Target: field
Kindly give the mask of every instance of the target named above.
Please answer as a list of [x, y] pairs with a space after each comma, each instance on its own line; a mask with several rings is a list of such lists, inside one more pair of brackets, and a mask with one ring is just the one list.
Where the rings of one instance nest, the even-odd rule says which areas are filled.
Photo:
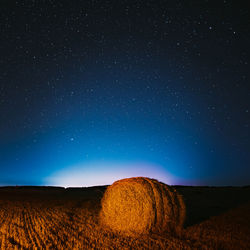
[[131, 237], [115, 234], [98, 224], [98, 217], [101, 206], [100, 201], [106, 188], [105, 186], [98, 187], [80, 188], [30, 187], [0, 187], [0, 249], [124, 249], [250, 249], [250, 187], [197, 187], [175, 186], [178, 192], [183, 195], [187, 209], [187, 214], [184, 229], [181, 235], [167, 234], [154, 234]]

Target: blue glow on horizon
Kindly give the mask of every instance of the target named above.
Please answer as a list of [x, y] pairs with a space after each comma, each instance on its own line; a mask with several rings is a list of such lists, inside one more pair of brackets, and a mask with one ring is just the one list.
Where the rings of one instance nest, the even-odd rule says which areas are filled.
[[87, 186], [110, 185], [115, 181], [120, 179], [132, 177], [136, 177], [140, 176], [153, 178], [170, 185], [175, 183], [177, 181], [177, 177], [175, 177], [162, 168], [161, 166], [156, 164], [143, 162], [109, 162], [90, 162], [68, 167], [58, 171], [49, 176], [44, 179], [44, 185], [49, 186], [77, 187]]

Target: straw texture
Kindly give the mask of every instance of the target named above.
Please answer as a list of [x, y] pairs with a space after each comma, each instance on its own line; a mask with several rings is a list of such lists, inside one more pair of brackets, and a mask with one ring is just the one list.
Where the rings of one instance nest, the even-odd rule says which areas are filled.
[[183, 225], [185, 218], [185, 204], [181, 196], [171, 187], [154, 179], [142, 177], [134, 177], [117, 181], [107, 188], [102, 200], [102, 208], [100, 214], [100, 223], [114, 231], [124, 233], [129, 235], [138, 234], [146, 234], [152, 232], [162, 233], [166, 231], [179, 232]]

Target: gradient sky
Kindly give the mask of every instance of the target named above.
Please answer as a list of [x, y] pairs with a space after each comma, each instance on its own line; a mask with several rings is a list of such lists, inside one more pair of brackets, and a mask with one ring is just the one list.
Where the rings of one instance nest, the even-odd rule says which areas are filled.
[[117, 179], [133, 176], [147, 176], [156, 178], [169, 184], [198, 185], [250, 185], [250, 135], [249, 131], [250, 115], [250, 45], [250, 15], [247, 1], [193, 1], [133, 0], [39, 1], [5, 1], [0, 1], [0, 185], [39, 185], [84, 186], [110, 184]]

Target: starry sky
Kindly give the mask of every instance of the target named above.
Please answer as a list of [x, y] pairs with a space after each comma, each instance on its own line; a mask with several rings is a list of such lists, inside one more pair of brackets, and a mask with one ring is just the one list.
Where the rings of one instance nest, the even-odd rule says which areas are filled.
[[0, 7], [0, 185], [38, 185], [85, 186], [111, 184], [116, 179], [133, 176], [149, 176], [170, 184], [193, 185], [250, 185], [250, 135], [249, 131], [250, 117], [250, 45], [250, 12], [246, 1], [208, 0], [187, 1], [173, 0], [88, 0], [84, 1], [28, 0], [2, 0]]

